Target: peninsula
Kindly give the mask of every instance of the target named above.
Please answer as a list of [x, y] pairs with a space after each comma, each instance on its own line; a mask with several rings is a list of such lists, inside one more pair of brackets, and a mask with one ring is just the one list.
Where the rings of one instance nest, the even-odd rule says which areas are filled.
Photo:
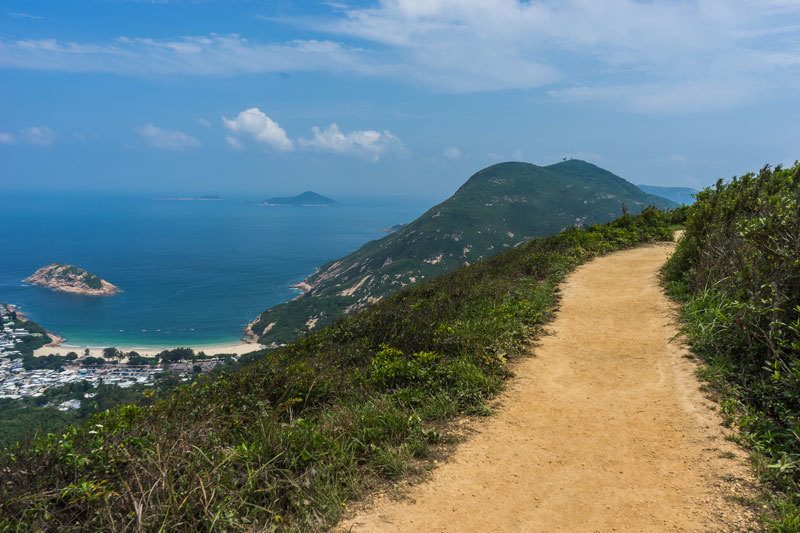
[[269, 207], [283, 206], [304, 207], [315, 207], [335, 205], [337, 202], [332, 199], [311, 191], [307, 191], [295, 196], [285, 197], [276, 197], [261, 201], [258, 205]]
[[39, 269], [23, 281], [45, 287], [56, 291], [95, 296], [111, 296], [121, 291], [118, 287], [94, 274], [76, 266], [57, 263], [53, 263]]

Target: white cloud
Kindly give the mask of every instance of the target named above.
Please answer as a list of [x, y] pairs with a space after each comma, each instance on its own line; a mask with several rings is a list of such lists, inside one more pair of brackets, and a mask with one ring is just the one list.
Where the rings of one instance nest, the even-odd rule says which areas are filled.
[[43, 39], [0, 40], [0, 68], [78, 72], [95, 72], [128, 75], [171, 75], [224, 76], [232, 75], [305, 71], [366, 72], [380, 67], [376, 61], [371, 67], [360, 51], [332, 41], [298, 40], [281, 43], [264, 43], [254, 42], [235, 34], [227, 35], [212, 34], [207, 36], [189, 36], [167, 39], [119, 37], [109, 42], [78, 42]]
[[55, 140], [55, 133], [48, 126], [31, 126], [20, 131], [20, 138], [29, 143], [38, 146], [46, 147], [47, 146], [51, 146]]
[[671, 154], [665, 158], [664, 157], [664, 161], [668, 162], [679, 163], [685, 163], [689, 161], [688, 157], [682, 154]]
[[225, 139], [227, 144], [232, 148], [236, 150], [241, 150], [244, 148], [243, 145], [239, 139], [235, 137], [230, 135], [226, 135]]
[[605, 102], [616, 108], [645, 113], [699, 112], [725, 110], [747, 102], [760, 91], [751, 80], [712, 80], [678, 83], [670, 82], [611, 86], [573, 87], [548, 91], [550, 96], [560, 101], [568, 103], [594, 101]]
[[342, 132], [336, 123], [332, 123], [326, 129], [322, 130], [316, 126], [312, 128], [313, 137], [309, 139], [298, 138], [298, 144], [303, 147], [326, 152], [349, 155], [375, 161], [387, 153], [392, 152], [405, 152], [406, 150], [399, 138], [386, 129], [382, 132], [372, 130], [354, 131], [346, 133]]
[[[258, 142], [270, 148], [281, 151], [288, 151], [293, 149], [294, 144], [280, 125], [265, 114], [259, 108], [256, 107], [243, 110], [235, 119], [222, 118], [224, 125], [230, 130], [238, 134], [249, 136]], [[242, 147], [240, 142], [238, 147]]]
[[178, 151], [200, 147], [201, 144], [199, 140], [180, 131], [174, 130], [166, 130], [151, 124], [147, 124], [140, 127], [136, 130], [140, 138], [148, 145], [154, 148], [172, 151]]
[[800, 87], [797, 65], [800, 61], [800, 3], [796, 0], [671, 0], [610, 0], [602, 2], [591, 0], [381, 0], [376, 5], [346, 9], [338, 18], [312, 23], [314, 28], [368, 41], [387, 51], [387, 63], [397, 60], [397, 70], [408, 79], [451, 92], [521, 89], [549, 86], [551, 96], [568, 102], [593, 101], [636, 112], [661, 113], [675, 110], [693, 112], [730, 108], [754, 101], [766, 93]]
[[211, 122], [207, 119], [203, 117], [199, 117], [195, 119], [195, 122], [200, 125], [207, 128], [211, 127]]
[[0, 132], [0, 144], [7, 144], [5, 145], [13, 144], [15, 143], [15, 139], [13, 135], [9, 133], [5, 132]]
[[524, 161], [525, 157], [524, 153], [522, 150], [518, 149], [512, 152], [512, 159], [516, 161]]
[[461, 158], [462, 154], [461, 150], [456, 147], [449, 147], [444, 149], [442, 153], [443, 157], [452, 160], [456, 160]]
[[37, 21], [48, 20], [48, 17], [41, 16], [29, 14], [24, 12], [12, 12], [8, 14], [14, 18], [31, 21]]
[[110, 73], [128, 75], [204, 75], [211, 76], [316, 71], [386, 78], [445, 92], [499, 91], [543, 88], [554, 99], [568, 103], [589, 102], [640, 113], [697, 112], [733, 108], [779, 92], [795, 91], [800, 85], [800, 3], [796, 0], [606, 0], [379, 0], [364, 8], [339, 5], [325, 17], [270, 20], [332, 35], [331, 39], [260, 43], [236, 34], [166, 38], [124, 37], [102, 42], [74, 42], [51, 39], [0, 39], [0, 68]]
[[313, 127], [311, 139], [301, 138], [292, 139], [280, 125], [257, 107], [253, 107], [242, 111], [234, 118], [221, 117], [224, 126], [233, 133], [225, 138], [227, 144], [238, 151], [244, 149], [243, 139], [248, 138], [276, 151], [288, 152], [296, 148], [357, 157], [374, 161], [391, 152], [402, 153], [407, 151], [401, 140], [390, 131], [363, 130], [359, 131], [342, 132], [337, 124], [333, 123], [324, 129]]

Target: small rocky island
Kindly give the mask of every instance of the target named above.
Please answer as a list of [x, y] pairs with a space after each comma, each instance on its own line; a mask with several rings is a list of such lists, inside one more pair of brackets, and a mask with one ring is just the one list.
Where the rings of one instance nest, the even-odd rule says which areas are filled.
[[338, 202], [332, 199], [311, 191], [307, 191], [298, 195], [289, 197], [276, 197], [261, 201], [258, 205], [269, 207], [287, 206], [300, 207], [311, 207], [332, 206]]
[[94, 274], [73, 265], [54, 263], [39, 269], [23, 281], [45, 287], [56, 291], [95, 296], [109, 296], [119, 293], [120, 289], [116, 286]]

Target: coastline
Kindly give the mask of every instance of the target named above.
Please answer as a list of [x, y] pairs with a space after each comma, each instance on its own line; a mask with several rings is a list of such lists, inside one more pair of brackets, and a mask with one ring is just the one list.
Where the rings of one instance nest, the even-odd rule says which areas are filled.
[[[197, 353], [202, 351], [207, 355], [231, 354], [241, 355], [262, 349], [266, 346], [253, 342], [242, 341], [236, 342], [201, 344], [187, 346]], [[40, 357], [58, 353], [64, 355], [71, 351], [77, 352], [80, 357], [84, 356], [85, 350], [89, 349], [89, 355], [95, 357], [102, 356], [103, 349], [108, 346], [90, 346], [74, 344], [69, 344], [59, 337], [61, 343], [46, 345], [34, 351], [33, 356]], [[178, 347], [176, 344], [155, 347], [151, 346], [146, 347], [128, 346], [114, 346], [120, 350], [126, 352], [134, 351], [143, 356], [151, 357], [163, 351]], [[49, 332], [48, 335], [55, 336]]]
[[308, 282], [308, 277], [302, 281], [295, 283], [289, 285], [289, 288], [295, 289], [299, 291], [304, 294], [310, 292], [314, 289], [314, 286]]
[[[75, 352], [81, 357], [89, 356], [94, 357], [101, 357], [105, 348], [112, 346], [123, 352], [137, 352], [140, 356], [151, 357], [163, 351], [181, 347], [191, 348], [196, 353], [203, 352], [207, 355], [234, 355], [239, 356], [269, 347], [259, 343], [259, 336], [253, 329], [254, 324], [258, 322], [260, 315], [245, 326], [243, 330], [243, 338], [239, 341], [199, 344], [184, 343], [156, 346], [145, 346], [123, 345], [112, 343], [101, 346], [92, 346], [78, 343], [72, 344], [60, 335], [47, 330], [47, 335], [51, 338], [51, 342], [32, 352], [34, 357], [44, 357], [55, 354], [64, 355], [70, 352]], [[314, 286], [306, 278], [301, 281], [288, 286], [300, 292], [299, 297], [313, 290]], [[272, 323], [268, 325], [262, 334], [267, 333], [276, 324]], [[19, 316], [24, 320], [28, 320], [22, 313], [18, 311]], [[319, 272], [319, 267], [315, 272]]]
[[51, 342], [43, 346], [42, 348], [52, 348], [60, 346], [64, 342], [64, 338], [54, 333], [48, 331], [47, 334], [50, 338]]
[[[64, 355], [70, 352], [76, 352], [81, 357], [89, 356], [94, 357], [101, 357], [105, 348], [112, 346], [123, 352], [136, 351], [140, 356], [151, 357], [163, 351], [181, 347], [191, 348], [196, 353], [202, 352], [210, 356], [225, 354], [239, 356], [266, 348], [268, 346], [258, 343], [258, 335], [252, 330], [252, 326], [259, 318], [247, 324], [243, 331], [244, 337], [238, 341], [230, 341], [214, 343], [202, 343], [198, 344], [186, 343], [169, 344], [157, 346], [144, 346], [124, 345], [109, 343], [102, 346], [94, 346], [76, 343], [70, 343], [62, 336], [51, 331], [45, 331], [52, 341], [33, 351], [33, 357], [44, 357], [55, 354]], [[19, 307], [13, 304], [8, 304], [9, 309], [15, 312], [18, 318], [24, 322], [28, 322], [30, 318], [21, 311]]]

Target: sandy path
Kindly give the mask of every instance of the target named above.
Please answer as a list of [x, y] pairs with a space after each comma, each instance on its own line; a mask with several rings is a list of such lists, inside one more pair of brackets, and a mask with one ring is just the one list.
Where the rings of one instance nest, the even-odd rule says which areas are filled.
[[753, 483], [743, 452], [725, 439], [716, 410], [705, 398], [684, 349], [674, 340], [673, 308], [660, 289], [656, 275], [673, 248], [671, 243], [642, 247], [599, 258], [577, 269], [562, 286], [563, 296], [560, 312], [532, 356], [515, 365], [515, 377], [498, 403], [495, 415], [479, 423], [476, 432], [456, 450], [451, 460], [435, 469], [428, 480], [407, 490], [407, 498], [399, 500], [382, 495], [366, 510], [341, 525], [354, 531], [712, 531], [752, 529], [752, 513], [736, 501], [752, 495]]

